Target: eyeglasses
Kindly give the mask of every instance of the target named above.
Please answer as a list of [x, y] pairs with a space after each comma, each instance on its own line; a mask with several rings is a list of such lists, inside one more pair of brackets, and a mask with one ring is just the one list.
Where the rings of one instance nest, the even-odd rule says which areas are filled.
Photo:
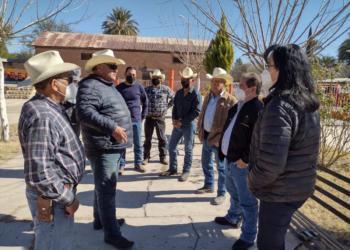
[[118, 67], [118, 65], [112, 64], [103, 64], [105, 63], [101, 64], [101, 65], [105, 65], [109, 67], [108, 68], [112, 70], [116, 70]]
[[274, 67], [276, 66], [274, 65], [267, 65], [269, 64], [265, 65], [265, 69], [267, 70], [269, 68], [273, 66]]

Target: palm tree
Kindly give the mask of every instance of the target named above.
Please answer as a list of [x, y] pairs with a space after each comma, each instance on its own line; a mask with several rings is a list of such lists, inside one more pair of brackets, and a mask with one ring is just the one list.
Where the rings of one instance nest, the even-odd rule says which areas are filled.
[[122, 7], [118, 8], [117, 6], [110, 15], [106, 18], [108, 20], [103, 22], [102, 27], [104, 30], [104, 34], [126, 35], [137, 36], [139, 31], [137, 27], [135, 27], [139, 24], [133, 19], [130, 19], [132, 16], [129, 11], [128, 11]]
[[327, 68], [328, 69], [333, 68], [333, 67], [337, 66], [337, 59], [335, 57], [331, 56], [322, 56], [320, 60], [320, 62], [322, 66]]
[[349, 65], [350, 65], [350, 33], [348, 33], [349, 37], [342, 43], [338, 49], [338, 57], [340, 61], [344, 61], [345, 62]]

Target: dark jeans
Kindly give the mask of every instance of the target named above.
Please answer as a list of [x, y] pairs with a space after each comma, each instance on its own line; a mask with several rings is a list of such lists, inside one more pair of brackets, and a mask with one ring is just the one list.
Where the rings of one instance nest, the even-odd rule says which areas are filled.
[[[142, 163], [142, 148], [141, 144], [142, 128], [142, 123], [140, 122], [132, 122], [133, 131], [133, 135], [134, 155], [134, 166], [140, 166]], [[121, 160], [120, 167], [125, 167], [126, 149], [125, 149]]]
[[116, 150], [113, 152], [98, 152], [93, 155], [88, 156], [89, 161], [90, 161], [93, 174], [95, 187], [94, 192], [94, 203], [93, 207], [94, 225], [103, 226], [104, 233], [107, 240], [112, 240], [116, 238], [121, 235], [120, 228], [116, 216], [115, 201], [116, 187], [118, 175], [119, 167], [121, 159], [124, 149], [120, 150]]
[[226, 192], [225, 179], [225, 175], [226, 159], [226, 157], [222, 163], [220, 160], [218, 154], [218, 149], [219, 148], [214, 145], [212, 145], [208, 146], [207, 141], [207, 140], [209, 133], [205, 131], [202, 150], [202, 155], [201, 159], [202, 167], [205, 179], [204, 182], [204, 187], [207, 188], [214, 188], [215, 177], [213, 163], [213, 154], [215, 158], [216, 167], [218, 172], [218, 183], [217, 196], [225, 196]]
[[184, 163], [182, 173], [189, 173], [191, 168], [192, 163], [193, 153], [194, 137], [196, 129], [196, 124], [194, 123], [189, 124], [191, 125], [183, 125], [179, 128], [174, 127], [172, 133], [169, 144], [169, 170], [172, 171], [177, 171], [178, 165], [177, 159], [178, 151], [178, 145], [182, 137], [184, 137], [185, 151]]
[[158, 140], [159, 157], [161, 159], [165, 158], [167, 154], [166, 143], [165, 131], [166, 127], [165, 122], [165, 118], [155, 120], [150, 117], [147, 116], [145, 120], [144, 128], [145, 132], [145, 139], [143, 147], [144, 147], [144, 159], [149, 159], [150, 157], [152, 135], [155, 127]]
[[236, 224], [242, 216], [243, 219], [240, 238], [246, 242], [253, 243], [256, 237], [257, 231], [258, 209], [258, 202], [256, 198], [252, 195], [248, 188], [247, 183], [248, 168], [238, 168], [236, 164], [232, 162], [227, 162], [226, 165], [226, 182], [225, 182], [227, 190], [231, 196], [230, 201], [230, 207], [226, 216], [225, 215], [226, 220], [234, 224]]
[[291, 221], [291, 218], [295, 211], [299, 209], [306, 201], [305, 199], [304, 201], [290, 202], [270, 202], [260, 201], [259, 222], [257, 240], [257, 245], [259, 250], [285, 250], [285, 236], [289, 225]]

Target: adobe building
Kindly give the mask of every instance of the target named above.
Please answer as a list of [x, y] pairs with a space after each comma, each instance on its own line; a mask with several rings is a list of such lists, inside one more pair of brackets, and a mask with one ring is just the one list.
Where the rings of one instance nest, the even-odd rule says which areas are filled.
[[[79, 65], [82, 69], [82, 77], [88, 76], [84, 69], [85, 63], [91, 58], [93, 53], [105, 49], [110, 49], [114, 51], [115, 57], [125, 60], [126, 64], [118, 66], [118, 77], [121, 83], [125, 79], [124, 73], [127, 66], [134, 66], [137, 70], [137, 81], [146, 86], [150, 84], [150, 77], [149, 73], [159, 68], [166, 77], [164, 84], [169, 85], [170, 70], [174, 70], [174, 91], [181, 88], [179, 71], [183, 70], [184, 66], [178, 58], [174, 57], [171, 51], [187, 51], [187, 47], [191, 53], [195, 53], [200, 50], [205, 51], [209, 48], [210, 40], [189, 40], [189, 47], [187, 45], [187, 39], [162, 38], [154, 37], [127, 36], [117, 35], [93, 34], [50, 32], [43, 32], [32, 44], [35, 48], [35, 54], [50, 50], [57, 50], [65, 62], [70, 62]], [[207, 82], [205, 69], [200, 71], [201, 88], [203, 88]], [[197, 89], [197, 80], [194, 85]]]

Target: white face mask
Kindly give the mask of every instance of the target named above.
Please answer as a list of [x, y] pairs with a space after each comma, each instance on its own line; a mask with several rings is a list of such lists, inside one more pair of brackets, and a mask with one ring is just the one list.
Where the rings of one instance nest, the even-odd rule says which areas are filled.
[[250, 93], [247, 97], [245, 93], [245, 92], [250, 89], [250, 88], [244, 91], [242, 89], [238, 88], [235, 92], [235, 96], [238, 101], [244, 101], [245, 98], [250, 96], [251, 95]]
[[[262, 85], [262, 86], [271, 87], [273, 83], [277, 81], [277, 79], [274, 81], [273, 82], [271, 76], [270, 71], [269, 73], [266, 69], [261, 73]], [[272, 71], [271, 73], [275, 71], [277, 70]]]
[[78, 90], [76, 86], [76, 84], [71, 84], [67, 86], [66, 86], [57, 80], [56, 80], [57, 82], [66, 88], [66, 93], [64, 94], [57, 90], [57, 92], [64, 96], [64, 101], [67, 101], [76, 99], [77, 92]]

